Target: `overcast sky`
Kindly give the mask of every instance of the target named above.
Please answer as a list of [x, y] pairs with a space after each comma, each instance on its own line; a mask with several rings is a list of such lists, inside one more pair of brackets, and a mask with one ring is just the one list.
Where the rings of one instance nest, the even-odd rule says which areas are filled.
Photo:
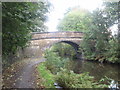
[[57, 31], [56, 25], [57, 27], [59, 20], [63, 18], [64, 14], [69, 7], [80, 6], [82, 8], [89, 9], [87, 10], [91, 11], [95, 9], [101, 5], [102, 4], [102, 0], [47, 0], [50, 1], [53, 6], [53, 7], [48, 15], [48, 22], [47, 20], [46, 24], [48, 27], [48, 31], [50, 32]]

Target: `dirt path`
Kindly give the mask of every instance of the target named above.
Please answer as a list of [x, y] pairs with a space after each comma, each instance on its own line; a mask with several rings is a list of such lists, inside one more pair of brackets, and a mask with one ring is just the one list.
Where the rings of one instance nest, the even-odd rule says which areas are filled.
[[35, 88], [36, 84], [35, 86], [35, 80], [34, 82], [35, 78], [34, 75], [35, 65], [39, 63], [44, 61], [44, 59], [36, 61], [33, 61], [25, 66], [23, 70], [21, 71], [21, 75], [18, 77], [16, 78], [20, 78], [16, 83], [15, 87], [18, 88]]
[[[4, 86], [8, 88], [8, 87], [11, 88], [36, 88], [35, 78], [34, 74], [35, 76], [35, 66], [41, 62], [44, 62], [45, 60], [46, 59], [42, 58], [38, 60], [30, 59], [32, 60], [28, 60], [28, 61], [25, 65], [21, 65], [21, 67], [19, 67], [19, 72], [17, 72], [13, 75], [14, 74], [10, 73], [11, 75], [8, 76], [14, 75], [12, 77], [6, 80], [5, 81], [4, 85], [5, 84]], [[7, 85], [8, 82], [10, 83], [8, 84]], [[17, 69], [16, 67], [15, 69]], [[8, 81], [12, 81], [10, 82]]]

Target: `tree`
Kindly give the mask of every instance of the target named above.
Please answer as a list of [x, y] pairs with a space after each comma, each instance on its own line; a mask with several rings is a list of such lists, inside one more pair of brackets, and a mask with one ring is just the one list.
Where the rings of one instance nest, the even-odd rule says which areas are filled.
[[[96, 10], [92, 13], [93, 18], [92, 19], [92, 23], [91, 27], [92, 26], [89, 30], [89, 33], [86, 34], [84, 39], [83, 42], [82, 48], [83, 46], [85, 53], [89, 60], [90, 58], [95, 59], [101, 61], [103, 61], [109, 59], [109, 58], [113, 56], [111, 56], [108, 58], [108, 53], [109, 51], [113, 51], [113, 48], [114, 48], [115, 51], [117, 49], [113, 47], [112, 46], [114, 45], [111, 45], [113, 41], [110, 41], [114, 39], [111, 34], [111, 31], [109, 31], [109, 28], [113, 25], [118, 23], [118, 3], [116, 2], [107, 2], [103, 3], [104, 8], [102, 10], [101, 8]], [[114, 53], [110, 55], [112, 55], [116, 56], [114, 52], [112, 52]], [[116, 62], [118, 60], [113, 61], [109, 60], [112, 62]], [[86, 47], [89, 46], [91, 42], [91, 47]], [[116, 41], [113, 43], [118, 44]], [[91, 50], [91, 54], [89, 54], [90, 52]], [[116, 48], [116, 45], [115, 46]]]
[[77, 31], [86, 32], [87, 31], [89, 26], [90, 26], [91, 18], [90, 19], [91, 16], [89, 11], [82, 9], [78, 7], [73, 7], [75, 8], [69, 9], [69, 10], [65, 15], [63, 19], [62, 19], [58, 25], [58, 30], [61, 31]]
[[27, 45], [26, 44], [30, 38], [30, 33], [33, 31], [38, 31], [40, 32], [45, 30], [44, 22], [46, 21], [46, 15], [45, 15], [48, 11], [49, 4], [43, 1], [39, 2], [33, 2], [35, 3], [29, 2], [3, 2], [2, 5], [2, 36], [3, 41], [2, 44], [2, 50], [3, 56], [8, 56], [15, 55], [15, 54], [19, 47], [23, 48]]

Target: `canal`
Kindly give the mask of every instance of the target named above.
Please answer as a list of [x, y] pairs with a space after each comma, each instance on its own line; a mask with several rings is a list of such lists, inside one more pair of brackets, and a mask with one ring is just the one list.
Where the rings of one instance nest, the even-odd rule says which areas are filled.
[[119, 83], [120, 85], [120, 71], [119, 73], [120, 66], [117, 64], [103, 63], [96, 62], [92, 61], [80, 60], [71, 60], [67, 63], [69, 63], [66, 67], [67, 69], [72, 70], [76, 73], [79, 74], [85, 72], [89, 72], [89, 73], [92, 77], [93, 75], [96, 80], [100, 80], [102, 78], [107, 77]]

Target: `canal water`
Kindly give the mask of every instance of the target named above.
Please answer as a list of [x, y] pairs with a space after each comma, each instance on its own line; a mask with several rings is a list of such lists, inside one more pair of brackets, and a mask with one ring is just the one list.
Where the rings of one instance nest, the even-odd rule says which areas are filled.
[[118, 82], [120, 82], [120, 71], [119, 73], [120, 66], [115, 64], [102, 63], [90, 61], [82, 60], [71, 60], [67, 66], [68, 69], [72, 70], [76, 73], [78, 74], [81, 73], [85, 72], [89, 72], [89, 73], [92, 77], [93, 75], [96, 80], [100, 80], [101, 78], [105, 77], [105, 76], [114, 80]]

